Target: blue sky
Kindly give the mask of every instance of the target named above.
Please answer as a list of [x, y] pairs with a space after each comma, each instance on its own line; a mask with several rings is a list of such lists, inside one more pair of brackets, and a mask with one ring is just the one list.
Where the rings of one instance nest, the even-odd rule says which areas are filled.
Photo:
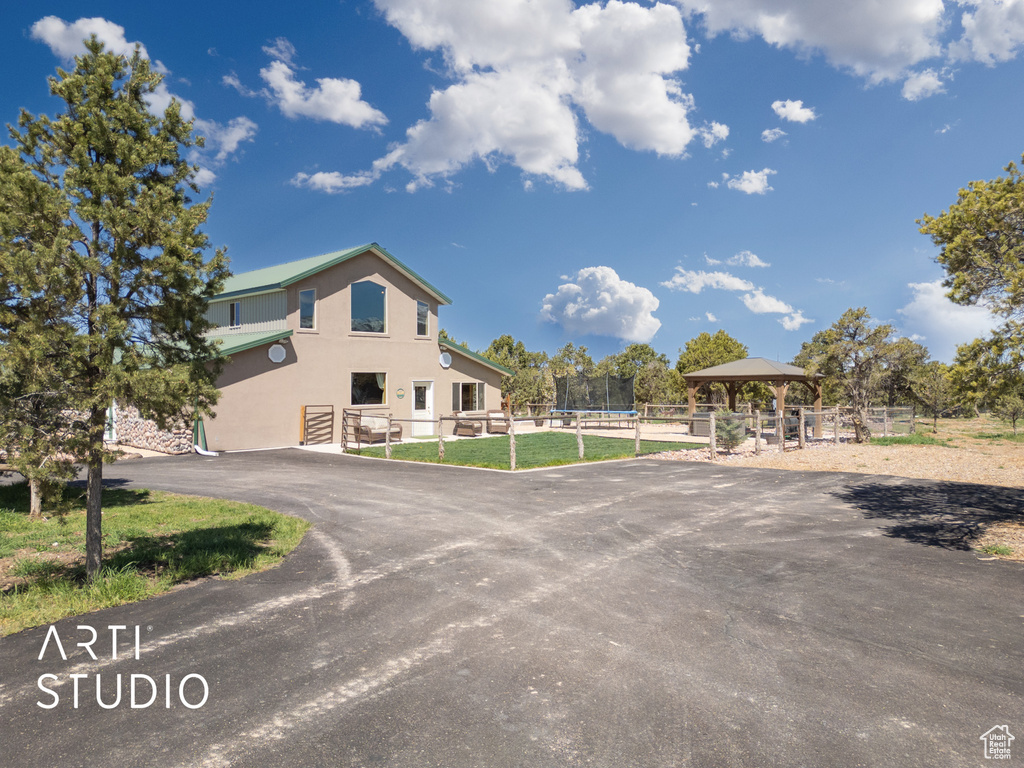
[[209, 0], [191, 14], [144, 2], [6, 2], [0, 27], [0, 116], [14, 124], [20, 108], [52, 114], [60, 105], [48, 96], [46, 77], [68, 62], [91, 31], [117, 51], [139, 43], [167, 76], [161, 98], [183, 100], [209, 144], [196, 158], [204, 191], [215, 196], [207, 229], [213, 244], [226, 246], [236, 273], [376, 240], [454, 299], [440, 324], [478, 350], [504, 332], [551, 353], [568, 341], [588, 346], [595, 360], [634, 341], [649, 342], [673, 361], [690, 337], [722, 328], [748, 346], [751, 355], [789, 361], [812, 335], [858, 305], [929, 347], [934, 358], [949, 362], [956, 347], [995, 325], [984, 309], [955, 307], [944, 298], [934, 248], [914, 220], [947, 208], [968, 180], [994, 178], [1023, 152], [1024, 0], [691, 0], [577, 3], [561, 0], [374, 0], [227, 3]]

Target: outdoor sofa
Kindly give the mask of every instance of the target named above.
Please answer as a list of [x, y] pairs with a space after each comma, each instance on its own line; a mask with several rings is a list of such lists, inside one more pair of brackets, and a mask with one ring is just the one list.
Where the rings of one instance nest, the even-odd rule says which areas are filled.
[[[360, 440], [371, 443], [386, 440], [388, 431], [388, 418], [384, 416], [361, 415], [358, 428]], [[402, 440], [402, 427], [400, 423], [392, 422], [390, 430], [390, 441]]]

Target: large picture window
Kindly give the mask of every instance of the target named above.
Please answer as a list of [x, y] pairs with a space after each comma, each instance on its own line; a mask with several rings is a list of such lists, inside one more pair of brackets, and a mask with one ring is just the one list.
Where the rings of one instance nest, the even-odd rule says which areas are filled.
[[299, 312], [300, 316], [299, 329], [316, 329], [316, 324], [315, 319], [316, 293], [315, 289], [308, 289], [299, 292]]
[[351, 330], [355, 332], [386, 333], [386, 287], [371, 281], [364, 281], [351, 284]]
[[417, 325], [416, 332], [417, 336], [429, 336], [429, 306], [426, 302], [417, 301]]
[[453, 412], [462, 411], [476, 411], [485, 409], [484, 398], [484, 384], [480, 382], [455, 382], [452, 386], [452, 406]]
[[386, 403], [386, 373], [369, 373], [353, 372], [351, 379], [351, 405], [382, 405]]

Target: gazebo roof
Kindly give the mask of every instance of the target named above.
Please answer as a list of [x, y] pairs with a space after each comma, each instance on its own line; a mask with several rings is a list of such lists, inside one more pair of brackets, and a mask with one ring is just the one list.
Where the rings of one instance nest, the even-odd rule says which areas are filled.
[[809, 376], [803, 368], [759, 357], [734, 361], [682, 375], [686, 381], [778, 381], [782, 380], [810, 382], [822, 377], [822, 375]]

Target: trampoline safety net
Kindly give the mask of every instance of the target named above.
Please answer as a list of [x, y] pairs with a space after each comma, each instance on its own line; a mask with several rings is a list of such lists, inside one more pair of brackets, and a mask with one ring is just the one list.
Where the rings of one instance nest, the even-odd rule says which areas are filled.
[[581, 375], [572, 375], [563, 377], [554, 377], [555, 387], [555, 410], [564, 411], [584, 411], [633, 412], [635, 404], [634, 397], [634, 377], [625, 378], [611, 375], [590, 377]]

